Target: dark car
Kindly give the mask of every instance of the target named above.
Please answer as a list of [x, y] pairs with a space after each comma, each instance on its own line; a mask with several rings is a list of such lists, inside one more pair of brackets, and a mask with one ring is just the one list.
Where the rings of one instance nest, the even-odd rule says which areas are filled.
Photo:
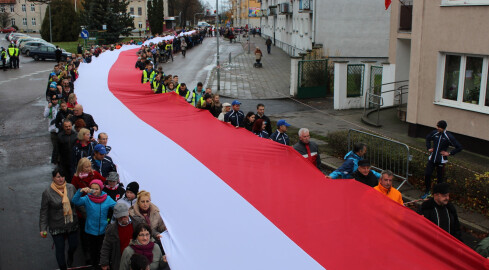
[[2, 29], [1, 28], [1, 33], [9, 33], [16, 32], [16, 29], [13, 27], [7, 27]]
[[[48, 45], [49, 46], [41, 46], [36, 49], [30, 51], [29, 56], [33, 57], [35, 61], [42, 60], [51, 59], [56, 60], [55, 53], [56, 48]], [[71, 53], [69, 53], [65, 51], [62, 52], [61, 60], [64, 61], [69, 57], [71, 56]]]

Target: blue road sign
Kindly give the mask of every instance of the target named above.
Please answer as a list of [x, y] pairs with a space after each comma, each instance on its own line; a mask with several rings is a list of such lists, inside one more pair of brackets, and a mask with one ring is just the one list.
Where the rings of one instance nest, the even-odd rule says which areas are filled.
[[81, 33], [81, 38], [86, 39], [88, 39], [89, 35], [89, 32], [86, 30], [82, 30]]

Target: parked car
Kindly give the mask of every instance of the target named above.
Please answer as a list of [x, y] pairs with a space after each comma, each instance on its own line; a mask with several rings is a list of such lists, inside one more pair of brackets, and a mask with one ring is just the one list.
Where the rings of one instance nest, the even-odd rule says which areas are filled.
[[13, 27], [8, 27], [1, 29], [0, 32], [3, 33], [11, 33], [16, 32], [16, 29]]
[[[33, 57], [35, 61], [42, 60], [51, 59], [56, 60], [55, 53], [56, 48], [49, 45], [42, 45], [44, 46], [40, 46], [36, 49], [32, 50], [29, 52], [29, 56]], [[61, 60], [64, 61], [69, 57], [71, 56], [71, 53], [69, 53], [65, 51], [62, 52]]]
[[40, 38], [28, 37], [30, 38], [21, 39], [17, 40], [17, 46], [20, 48], [22, 48], [26, 42], [36, 41], [45, 42], [46, 42], [46, 41]]
[[27, 36], [26, 34], [20, 33], [11, 33], [7, 35], [6, 34], [6, 39], [10, 41], [13, 41], [11, 40], [15, 37], [22, 36]]
[[29, 41], [22, 44], [22, 48], [20, 49], [21, 53], [27, 55], [25, 56], [30, 56], [30, 51], [35, 50], [42, 46], [46, 46], [55, 48], [55, 45], [41, 41]]

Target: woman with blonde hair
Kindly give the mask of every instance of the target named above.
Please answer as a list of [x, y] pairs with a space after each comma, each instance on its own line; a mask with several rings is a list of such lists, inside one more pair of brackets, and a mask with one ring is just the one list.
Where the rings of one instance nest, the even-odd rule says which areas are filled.
[[69, 93], [67, 105], [69, 111], [72, 112], [73, 112], [75, 105], [79, 104], [77, 102], [77, 97], [75, 93], [71, 93], [70, 95]]
[[[85, 128], [81, 128], [78, 133], [77, 139], [78, 139], [73, 147], [73, 166], [76, 166], [81, 158], [86, 157], [92, 156], [96, 143], [90, 139], [91, 133], [90, 135], [90, 130], [89, 130]], [[72, 171], [76, 171], [74, 167]]]
[[144, 223], [148, 224], [151, 228], [152, 232], [152, 236], [161, 247], [160, 237], [161, 238], [160, 233], [166, 230], [166, 227], [160, 215], [158, 207], [151, 202], [151, 197], [150, 193], [144, 190], [140, 190], [137, 195], [137, 203], [129, 209], [129, 215], [132, 217], [137, 218], [140, 223]]

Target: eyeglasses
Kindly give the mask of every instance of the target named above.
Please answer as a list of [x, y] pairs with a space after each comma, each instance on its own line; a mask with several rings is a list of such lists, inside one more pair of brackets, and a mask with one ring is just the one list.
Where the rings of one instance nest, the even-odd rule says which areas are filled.
[[148, 233], [142, 233], [138, 234], [138, 237], [150, 237], [150, 234]]

